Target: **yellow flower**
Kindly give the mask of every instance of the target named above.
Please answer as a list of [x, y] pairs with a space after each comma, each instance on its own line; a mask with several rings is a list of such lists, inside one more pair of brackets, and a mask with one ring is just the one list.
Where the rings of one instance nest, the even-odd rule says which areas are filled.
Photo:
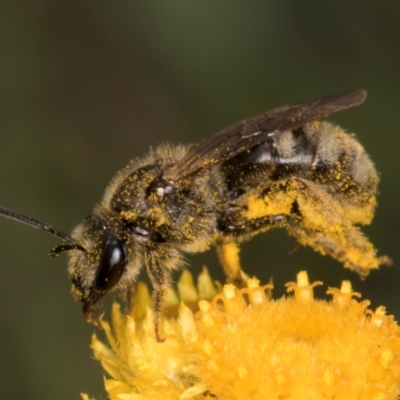
[[[110, 377], [105, 379], [106, 392], [111, 400], [178, 399], [335, 399], [361, 399], [376, 400], [397, 399], [400, 392], [400, 329], [391, 316], [386, 316], [383, 306], [374, 311], [368, 310], [369, 301], [356, 301], [359, 294], [352, 292], [350, 281], [343, 282], [341, 289], [328, 289], [332, 301], [313, 300], [313, 284], [309, 284], [307, 274], [300, 271], [296, 283], [287, 283], [288, 289], [295, 294], [278, 300], [269, 300], [271, 285], [261, 286], [256, 279], [250, 279], [247, 288], [239, 289], [226, 284], [218, 294], [208, 274], [205, 270], [199, 278], [198, 291], [191, 281], [191, 277], [186, 271], [178, 286], [180, 297], [192, 305], [198, 301], [199, 309], [195, 314], [183, 301], [179, 303], [176, 293], [170, 292], [166, 314], [178, 308], [178, 318], [166, 316], [163, 321], [165, 342], [160, 343], [155, 340], [152, 311], [149, 306], [150, 300], [147, 287], [139, 285], [135, 306], [130, 315], [123, 315], [116, 303], [113, 307], [111, 324], [100, 320], [109, 344], [105, 345], [94, 335], [92, 341], [94, 354]], [[199, 301], [198, 294], [204, 299]]]

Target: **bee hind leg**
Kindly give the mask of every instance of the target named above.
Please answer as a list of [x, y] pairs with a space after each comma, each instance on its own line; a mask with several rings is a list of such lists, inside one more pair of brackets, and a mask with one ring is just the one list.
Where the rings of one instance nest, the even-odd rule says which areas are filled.
[[372, 244], [358, 228], [351, 225], [340, 226], [337, 231], [329, 230], [319, 230], [307, 229], [306, 227], [295, 224], [294, 226], [288, 227], [289, 234], [293, 235], [301, 244], [310, 246], [318, 252], [324, 255], [329, 255], [340, 262], [346, 267], [356, 272], [361, 278], [365, 278], [372, 269], [377, 269], [381, 265], [391, 265], [391, 260], [385, 256], [377, 256], [377, 252]]
[[385, 256], [378, 256], [374, 246], [358, 227], [354, 225], [352, 219], [348, 217], [350, 211], [346, 203], [341, 202], [321, 188], [311, 182], [307, 182], [308, 191], [300, 191], [296, 199], [298, 211], [298, 215], [291, 215], [287, 218], [286, 225], [289, 234], [295, 237], [299, 243], [309, 246], [324, 255], [329, 255], [342, 263], [346, 267], [356, 272], [364, 279], [372, 269], [376, 269], [383, 264], [390, 264], [390, 259]]

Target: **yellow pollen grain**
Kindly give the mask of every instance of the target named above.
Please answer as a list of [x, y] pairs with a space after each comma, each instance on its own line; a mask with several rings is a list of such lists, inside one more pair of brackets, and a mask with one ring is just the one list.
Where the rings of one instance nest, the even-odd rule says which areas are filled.
[[134, 221], [137, 217], [137, 216], [134, 212], [130, 211], [122, 211], [120, 212], [121, 218], [122, 218], [127, 221]]
[[269, 211], [267, 206], [267, 202], [268, 198], [262, 199], [255, 196], [252, 196], [248, 198], [247, 207], [246, 218], [251, 219], [259, 218], [260, 217], [264, 215], [267, 215]]

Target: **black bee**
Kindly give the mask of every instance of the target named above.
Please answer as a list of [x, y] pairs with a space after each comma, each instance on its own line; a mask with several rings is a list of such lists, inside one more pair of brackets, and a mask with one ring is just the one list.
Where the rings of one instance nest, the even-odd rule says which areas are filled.
[[240, 268], [237, 244], [273, 227], [283, 227], [302, 244], [308, 245], [323, 254], [329, 254], [364, 277], [371, 270], [391, 261], [386, 257], [377, 257], [375, 248], [356, 226], [370, 223], [375, 210], [378, 179], [373, 163], [355, 138], [331, 123], [316, 121], [333, 113], [361, 104], [366, 99], [366, 92], [360, 89], [346, 94], [331, 96], [281, 107], [237, 123], [200, 143], [188, 146], [161, 146], [151, 151], [147, 157], [133, 161], [116, 175], [107, 189], [103, 198], [90, 215], [75, 228], [70, 237], [53, 227], [4, 208], [0, 208], [0, 214], [48, 231], [62, 238], [65, 243], [52, 249], [52, 256], [68, 250], [70, 257], [68, 271], [72, 281], [72, 291], [75, 298], [83, 303], [83, 311], [87, 318], [92, 318], [93, 308], [105, 294], [116, 289], [128, 289], [133, 286], [141, 267], [145, 267], [153, 285], [156, 338], [160, 340], [159, 324], [164, 294], [170, 282], [171, 271], [182, 267], [184, 262], [182, 254], [202, 252], [215, 244], [228, 279], [241, 286], [247, 277]]

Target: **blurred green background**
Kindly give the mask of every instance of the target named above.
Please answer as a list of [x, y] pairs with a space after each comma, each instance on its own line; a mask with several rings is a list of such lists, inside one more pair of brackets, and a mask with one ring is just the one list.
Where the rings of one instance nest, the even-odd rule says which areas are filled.
[[[364, 229], [382, 253], [392, 256], [396, 265], [373, 272], [364, 283], [336, 262], [303, 247], [293, 252], [296, 243], [282, 231], [270, 231], [243, 246], [243, 263], [247, 272], [265, 281], [273, 275], [277, 294], [282, 295], [284, 282], [294, 279], [298, 270], [307, 269], [311, 280], [323, 280], [326, 286], [316, 292], [322, 297], [327, 286], [339, 286], [342, 279], [351, 279], [355, 288], [372, 301], [372, 306], [386, 305], [389, 312], [399, 318], [400, 243], [399, 178], [400, 135], [399, 130], [400, 76], [400, 2], [396, 1], [237, 1], [218, 0], [86, 1], [79, 0], [18, 2], [5, 0], [0, 3], [0, 204], [52, 224], [68, 232], [89, 213], [113, 175], [132, 158], [144, 154], [150, 146], [166, 141], [187, 143], [202, 139], [241, 119], [284, 104], [361, 87], [368, 90], [369, 98], [363, 106], [332, 116], [331, 120], [356, 133], [371, 155], [381, 174], [379, 206], [373, 225]], [[3, 218], [0, 222], [0, 260], [2, 281], [0, 295], [0, 397], [11, 399], [75, 399], [83, 391], [104, 399], [102, 373], [89, 348], [90, 337], [95, 328], [86, 323], [70, 294], [65, 254], [54, 260], [47, 256], [48, 250], [60, 241], [50, 236]], [[215, 278], [223, 279], [214, 251], [188, 258], [193, 270], [198, 271], [204, 262], [211, 268]]]

